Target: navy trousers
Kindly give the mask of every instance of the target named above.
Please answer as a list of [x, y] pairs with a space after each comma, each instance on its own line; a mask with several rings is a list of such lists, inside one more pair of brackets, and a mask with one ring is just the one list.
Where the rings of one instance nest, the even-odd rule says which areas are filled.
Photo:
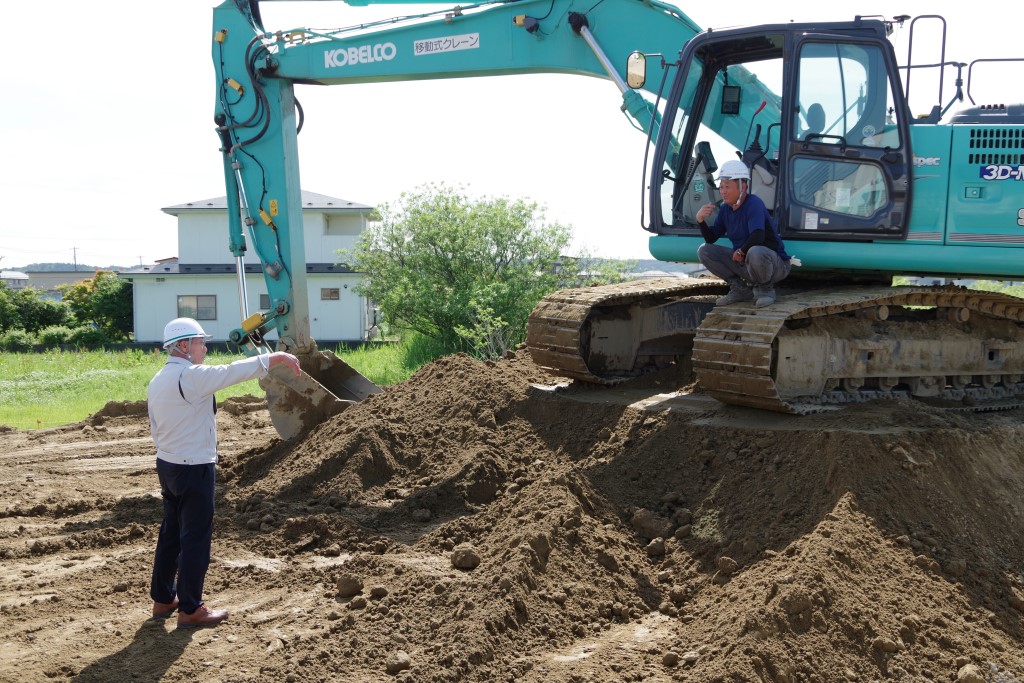
[[216, 472], [216, 464], [180, 465], [157, 459], [157, 471], [162, 493], [164, 515], [157, 543], [151, 587], [151, 597], [156, 602], [171, 603], [176, 594], [179, 600], [179, 611], [191, 614], [202, 604], [203, 586], [210, 559], [213, 524]]

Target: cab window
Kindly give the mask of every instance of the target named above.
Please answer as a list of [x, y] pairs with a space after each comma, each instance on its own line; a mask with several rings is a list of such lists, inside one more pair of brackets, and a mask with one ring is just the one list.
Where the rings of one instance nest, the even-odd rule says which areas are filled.
[[797, 114], [791, 134], [796, 140], [839, 145], [896, 148], [900, 146], [899, 132], [893, 117], [894, 105], [892, 85], [886, 73], [884, 56], [879, 46], [854, 44], [809, 42], [803, 45], [800, 53], [797, 92]]

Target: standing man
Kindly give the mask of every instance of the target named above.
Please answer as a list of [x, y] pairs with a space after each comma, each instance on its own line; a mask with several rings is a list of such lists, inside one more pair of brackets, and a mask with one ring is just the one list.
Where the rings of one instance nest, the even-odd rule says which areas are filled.
[[[755, 307], [764, 307], [773, 304], [776, 298], [774, 284], [789, 276], [791, 264], [776, 226], [764, 203], [759, 197], [749, 194], [750, 171], [741, 160], [731, 160], [723, 163], [719, 177], [719, 190], [723, 203], [713, 226], [709, 227], [704, 220], [716, 209], [713, 204], [706, 204], [698, 210], [696, 218], [706, 243], [700, 246], [697, 253], [699, 260], [710, 272], [726, 281], [731, 289], [716, 301], [717, 306], [754, 300]], [[713, 244], [724, 235], [731, 241], [731, 248]]]
[[207, 336], [199, 323], [190, 318], [177, 318], [165, 325], [163, 347], [170, 353], [166, 364], [149, 383], [147, 400], [152, 436], [157, 449], [157, 471], [162, 493], [164, 515], [157, 542], [151, 586], [154, 618], [166, 618], [178, 609], [178, 628], [215, 625], [228, 618], [227, 610], [210, 610], [202, 601], [204, 579], [209, 565], [213, 525], [217, 452], [215, 392], [235, 384], [266, 375], [273, 366], [286, 365], [298, 376], [301, 372], [298, 359], [289, 353], [279, 352], [239, 360], [227, 365], [204, 366]]

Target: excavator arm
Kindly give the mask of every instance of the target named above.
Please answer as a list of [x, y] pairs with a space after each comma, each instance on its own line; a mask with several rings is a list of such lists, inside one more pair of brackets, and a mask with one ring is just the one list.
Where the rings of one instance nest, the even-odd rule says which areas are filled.
[[[379, 389], [330, 353], [318, 352], [311, 335], [304, 242], [297, 138], [304, 115], [294, 93], [297, 84], [323, 85], [537, 73], [577, 74], [610, 80], [622, 95], [622, 109], [637, 129], [656, 134], [658, 115], [650, 101], [626, 85], [622, 75], [630, 52], [662, 55], [664, 63], [673, 63], [683, 45], [700, 31], [698, 27], [675, 7], [655, 0], [606, 0], [582, 3], [572, 0], [529, 0], [481, 3], [341, 29], [319, 30], [304, 27], [270, 31], [265, 29], [256, 0], [228, 0], [214, 10], [212, 55], [216, 73], [215, 120], [220, 141], [229, 212], [229, 247], [236, 261], [242, 325], [231, 333], [231, 340], [250, 355], [268, 351], [265, 335], [275, 329], [278, 348], [298, 354], [305, 372], [298, 382], [265, 382], [275, 426], [284, 438], [295, 436]], [[243, 261], [250, 244], [262, 267], [271, 304], [270, 310], [249, 315]]]

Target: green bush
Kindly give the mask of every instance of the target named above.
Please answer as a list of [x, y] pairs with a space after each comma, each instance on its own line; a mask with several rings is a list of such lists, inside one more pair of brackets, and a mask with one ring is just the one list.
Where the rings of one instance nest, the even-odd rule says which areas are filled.
[[440, 184], [429, 184], [377, 208], [379, 220], [370, 224], [352, 249], [338, 251], [340, 261], [353, 266], [368, 279], [354, 290], [376, 303], [392, 330], [411, 330], [440, 341], [447, 352], [466, 351], [484, 359], [499, 356], [525, 339], [528, 317], [539, 300], [560, 288], [622, 281], [631, 262], [564, 256], [573, 236], [570, 227], [545, 221], [543, 208], [533, 202], [505, 197], [474, 199], [461, 190]]
[[34, 336], [30, 333], [22, 329], [10, 329], [0, 334], [0, 349], [10, 352], [26, 352], [31, 350], [36, 341]]
[[38, 340], [40, 344], [51, 346], [58, 346], [68, 344], [73, 333], [72, 329], [66, 326], [59, 326], [55, 325], [44, 328], [38, 334]]
[[72, 319], [71, 309], [66, 303], [43, 298], [41, 290], [31, 287], [14, 290], [0, 286], [0, 331], [23, 329], [31, 333], [36, 333], [44, 327], [68, 324]]
[[83, 348], [93, 348], [101, 346], [109, 341], [108, 337], [103, 330], [91, 325], [87, 325], [73, 329], [68, 342]]

